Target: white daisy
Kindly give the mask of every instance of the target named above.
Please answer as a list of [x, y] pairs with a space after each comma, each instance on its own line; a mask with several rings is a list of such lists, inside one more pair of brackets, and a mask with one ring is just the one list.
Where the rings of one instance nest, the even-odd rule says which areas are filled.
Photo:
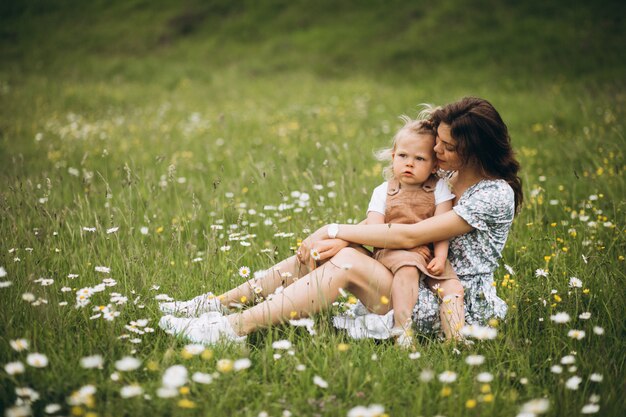
[[125, 372], [127, 371], [131, 371], [135, 370], [140, 367], [141, 363], [142, 362], [138, 359], [130, 356], [126, 356], [121, 359], [115, 362], [115, 368], [119, 371]]
[[186, 368], [182, 365], [175, 365], [168, 368], [165, 372], [162, 378], [162, 386], [172, 388], [177, 388], [182, 386], [186, 384], [188, 380], [188, 372]]
[[313, 379], [313, 383], [321, 388], [328, 388], [328, 386], [329, 386], [327, 382], [319, 376], [317, 375], [315, 375]]
[[43, 368], [47, 366], [48, 364], [48, 359], [46, 355], [38, 353], [32, 353], [27, 356], [26, 360], [27, 364], [33, 367], [39, 368]]

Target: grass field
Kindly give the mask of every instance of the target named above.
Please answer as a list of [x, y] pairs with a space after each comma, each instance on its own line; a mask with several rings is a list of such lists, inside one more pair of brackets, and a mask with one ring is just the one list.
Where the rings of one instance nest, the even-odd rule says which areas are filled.
[[[624, 305], [625, 207], [624, 153], [626, 8], [619, 2], [500, 2], [487, 0], [427, 2], [243, 2], [94, 1], [86, 5], [68, 0], [8, 2], [0, 7], [0, 409], [7, 415], [139, 416], [175, 415], [316, 416], [375, 415], [381, 410], [358, 414], [353, 407], [380, 404], [388, 416], [473, 416], [622, 414], [625, 407]], [[158, 329], [158, 297], [185, 299], [206, 291], [221, 292], [243, 281], [237, 271], [244, 265], [256, 272], [293, 253], [299, 241], [321, 224], [362, 220], [371, 190], [382, 181], [381, 168], [371, 152], [387, 145], [403, 114], [416, 115], [420, 103], [444, 104], [468, 94], [490, 99], [507, 123], [523, 170], [525, 204], [515, 222], [496, 275], [497, 291], [510, 304], [507, 319], [494, 325], [498, 337], [459, 349], [429, 337], [418, 338], [418, 355], [385, 343], [351, 340], [331, 327], [328, 313], [315, 317], [315, 335], [285, 324], [252, 335], [244, 346], [219, 346], [197, 352]], [[169, 399], [163, 389], [163, 374], [174, 365], [184, 365], [190, 378]], [[283, 351], [272, 346], [278, 340], [290, 340], [292, 347]], [[78, 295], [86, 292], [90, 303], [79, 307]]]

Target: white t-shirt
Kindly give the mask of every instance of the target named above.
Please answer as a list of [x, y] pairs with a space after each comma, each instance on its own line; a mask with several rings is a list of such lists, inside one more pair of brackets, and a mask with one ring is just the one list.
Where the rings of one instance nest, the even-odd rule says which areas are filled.
[[[386, 181], [374, 189], [368, 208], [367, 212], [373, 211], [385, 215], [387, 193], [388, 189], [388, 182]], [[441, 203], [455, 198], [455, 196], [449, 189], [446, 183], [443, 179], [439, 179], [436, 184], [434, 192], [435, 202], [435, 206]]]

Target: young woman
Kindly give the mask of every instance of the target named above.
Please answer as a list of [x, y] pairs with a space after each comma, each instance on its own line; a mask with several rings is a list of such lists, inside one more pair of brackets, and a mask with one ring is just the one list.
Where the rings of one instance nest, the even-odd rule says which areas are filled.
[[[437, 132], [435, 150], [440, 169], [456, 172], [449, 181], [455, 196], [453, 210], [415, 224], [345, 225], [330, 224], [319, 229], [304, 241], [297, 255], [279, 263], [257, 279], [253, 279], [218, 297], [204, 295], [184, 303], [163, 306], [165, 311], [180, 310], [184, 313], [205, 313], [196, 318], [179, 318], [166, 314], [159, 325], [171, 333], [181, 334], [193, 341], [208, 344], [224, 340], [240, 341], [248, 334], [260, 328], [317, 312], [328, 307], [337, 297], [342, 288], [355, 295], [370, 313], [386, 315], [393, 307], [391, 292], [393, 276], [386, 267], [362, 251], [347, 245], [351, 243], [391, 249], [413, 248], [433, 242], [450, 240], [449, 259], [460, 280], [443, 280], [435, 297], [429, 290], [421, 290], [414, 312], [414, 321], [420, 331], [432, 331], [438, 328], [441, 319], [461, 322], [463, 311], [461, 299], [465, 301], [465, 320], [468, 324], [483, 323], [493, 317], [503, 318], [506, 313], [506, 304], [496, 295], [493, 277], [515, 213], [522, 203], [521, 181], [518, 175], [519, 163], [515, 160], [507, 127], [494, 107], [484, 99], [468, 97], [434, 110], [430, 118]], [[281, 285], [286, 287], [282, 292], [242, 312], [222, 317], [221, 308], [246, 297], [251, 300], [258, 287], [265, 298]], [[303, 266], [309, 263], [311, 251], [315, 251], [321, 260], [330, 260], [297, 280]], [[335, 320], [335, 324], [361, 334], [351, 326], [354, 322]]]

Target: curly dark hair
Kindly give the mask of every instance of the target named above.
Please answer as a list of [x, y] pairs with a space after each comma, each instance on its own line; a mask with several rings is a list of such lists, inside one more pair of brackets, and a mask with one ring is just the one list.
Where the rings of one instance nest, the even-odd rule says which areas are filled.
[[523, 200], [522, 182], [518, 174], [520, 167], [512, 148], [508, 129], [498, 112], [491, 103], [484, 99], [473, 97], [465, 97], [460, 100], [435, 109], [431, 113], [430, 118], [436, 130], [441, 122], [451, 127], [451, 136], [457, 141], [457, 151], [463, 163], [476, 163], [487, 178], [500, 178], [506, 180], [514, 191], [516, 213], [520, 210]]

